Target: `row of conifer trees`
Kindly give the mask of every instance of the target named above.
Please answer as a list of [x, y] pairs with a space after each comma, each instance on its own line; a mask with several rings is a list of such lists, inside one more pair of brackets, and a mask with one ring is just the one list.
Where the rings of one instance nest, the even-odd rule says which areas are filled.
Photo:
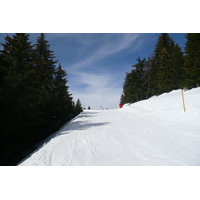
[[121, 96], [121, 103], [134, 103], [134, 102], [146, 99], [154, 95], [157, 95], [177, 89], [185, 88], [189, 89], [197, 87], [200, 85], [200, 33], [190, 33], [185, 35], [187, 42], [186, 40], [184, 51], [182, 49], [179, 45], [175, 43], [171, 37], [166, 33], [162, 33], [159, 37], [152, 56], [147, 59], [146, 58], [142, 59], [138, 58], [136, 63], [131, 71], [132, 72], [127, 73], [123, 85], [123, 92]]
[[74, 103], [72, 96], [69, 92], [66, 79], [67, 73], [62, 68], [61, 64], [55, 59], [54, 52], [50, 50], [50, 46], [43, 33], [37, 39], [36, 44], [32, 44], [29, 40], [29, 34], [21, 33], [17, 33], [11, 37], [7, 35], [5, 38], [5, 44], [2, 43], [3, 48], [0, 52], [0, 128], [0, 165], [15, 165], [37, 147], [36, 144], [39, 143], [51, 134], [58, 130], [61, 126], [81, 112], [82, 112], [82, 106], [80, 100]]

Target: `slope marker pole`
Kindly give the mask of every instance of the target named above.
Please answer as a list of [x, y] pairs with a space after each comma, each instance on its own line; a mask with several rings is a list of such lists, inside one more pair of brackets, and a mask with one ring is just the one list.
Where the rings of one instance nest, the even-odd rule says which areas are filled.
[[186, 112], [186, 110], [184, 98], [184, 93], [182, 89], [181, 88], [182, 100], [183, 104], [184, 112]]

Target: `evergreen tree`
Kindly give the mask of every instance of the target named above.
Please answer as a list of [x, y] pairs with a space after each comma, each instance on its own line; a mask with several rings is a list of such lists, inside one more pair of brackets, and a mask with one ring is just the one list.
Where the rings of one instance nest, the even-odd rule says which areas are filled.
[[147, 63], [145, 58], [142, 60], [139, 58], [137, 59], [138, 63], [132, 66], [135, 68], [136, 77], [135, 84], [135, 92], [134, 90], [136, 101], [139, 101], [146, 98], [147, 88], [147, 83], [146, 78], [147, 74], [145, 72], [146, 63]]
[[80, 100], [78, 99], [75, 105], [75, 115], [77, 115], [81, 113], [82, 111], [83, 113], [83, 110], [82, 105]]
[[[5, 38], [5, 44], [0, 44], [3, 46], [3, 50], [1, 52], [1, 73], [2, 78], [1, 83], [1, 100], [3, 107], [0, 115], [2, 125], [1, 130], [2, 131], [1, 140], [3, 143], [0, 147], [4, 149], [0, 151], [5, 153], [3, 155], [5, 160], [8, 164], [19, 158], [14, 155], [25, 150], [26, 150], [29, 144], [31, 135], [31, 130], [27, 133], [27, 129], [31, 126], [33, 118], [36, 112], [32, 103], [32, 94], [33, 90], [32, 83], [34, 82], [35, 72], [33, 62], [33, 56], [32, 52], [33, 46], [29, 40], [29, 34], [17, 33], [11, 38], [8, 34]], [[7, 160], [10, 156], [11, 160]]]
[[158, 95], [165, 92], [170, 92], [171, 90], [178, 89], [181, 87], [191, 88], [196, 87], [200, 85], [200, 33], [194, 33], [186, 34], [187, 40], [185, 50], [185, 56], [177, 43], [175, 46], [174, 42], [167, 33], [162, 33], [159, 37], [152, 57], [147, 60], [142, 60], [138, 57], [137, 62], [134, 66], [133, 64], [134, 69], [130, 73], [126, 73], [125, 80], [123, 86], [123, 93], [121, 96], [120, 103], [132, 103], [149, 97], [153, 95]]
[[152, 95], [151, 92], [151, 86], [150, 81], [151, 77], [151, 73], [150, 73], [152, 69], [152, 57], [148, 57], [148, 60], [146, 62], [144, 69], [145, 69], [144, 72], [144, 82], [146, 89], [146, 99], [150, 97]]
[[171, 85], [172, 80], [171, 78], [172, 64], [171, 66], [172, 59], [172, 55], [174, 47], [174, 42], [167, 33], [162, 33], [159, 37], [155, 48], [152, 62], [151, 79], [150, 81], [152, 86], [151, 88], [152, 90], [152, 94], [156, 95], [160, 94], [164, 92], [169, 92], [172, 88], [172, 83]]
[[138, 61], [134, 66], [133, 64], [134, 69], [130, 73], [126, 73], [125, 80], [123, 86], [123, 93], [121, 96], [120, 103], [131, 103], [142, 100], [151, 96], [160, 94], [164, 92], [168, 92], [174, 89], [179, 89], [182, 81], [182, 76], [183, 72], [182, 71], [184, 60], [182, 51], [178, 44], [174, 45], [174, 41], [169, 37], [169, 34], [164, 33], [159, 36], [158, 41], [155, 47], [154, 54], [146, 60], [146, 59], [141, 60], [139, 57], [137, 60]]
[[138, 63], [134, 65], [131, 65], [135, 68], [129, 73], [126, 73], [126, 76], [123, 87], [123, 93], [121, 96], [121, 98], [120, 103], [124, 104], [125, 103], [132, 103], [146, 98], [148, 90], [148, 83], [147, 78], [148, 74], [147, 69], [147, 62], [145, 58], [142, 60], [139, 58], [137, 59]]
[[54, 125], [53, 121], [55, 120], [55, 114], [54, 110], [55, 108], [51, 105], [53, 104], [55, 99], [54, 91], [55, 85], [54, 87], [55, 81], [54, 79], [56, 75], [56, 64], [58, 61], [53, 59], [55, 58], [54, 53], [51, 49], [50, 51], [50, 46], [45, 38], [45, 34], [41, 33], [40, 37], [37, 38], [37, 42], [35, 46], [34, 52], [35, 60], [35, 66], [38, 75], [36, 81], [35, 79], [38, 96], [38, 109], [40, 112], [40, 116], [38, 116], [42, 119], [41, 124], [41, 130], [43, 127], [43, 136], [41, 137], [45, 138], [48, 135], [50, 130], [55, 130], [52, 126]]
[[125, 104], [126, 103], [125, 100], [124, 94], [122, 92], [120, 99], [120, 104]]
[[188, 33], [187, 35], [186, 33], [187, 43], [186, 41], [185, 53], [184, 72], [184, 76], [183, 87], [191, 88], [196, 87], [200, 85], [200, 33]]
[[184, 60], [183, 53], [181, 49], [177, 43], [174, 48], [172, 53], [171, 64], [171, 70], [170, 74], [171, 80], [171, 90], [173, 90], [181, 88], [182, 79], [183, 75], [183, 70]]
[[135, 102], [134, 93], [134, 80], [136, 79], [135, 72], [133, 69], [130, 73], [126, 73], [126, 75], [123, 86], [123, 94], [121, 96], [121, 102], [119, 102], [123, 104], [127, 103], [131, 103]]
[[68, 75], [62, 68], [60, 63], [57, 68], [56, 65], [57, 61], [54, 60], [55, 57], [53, 53], [50, 49], [50, 46], [43, 33], [37, 39], [37, 44], [33, 46], [29, 40], [29, 34], [19, 33], [11, 37], [7, 35], [5, 38], [5, 44], [0, 44], [4, 47], [0, 52], [0, 124], [1, 128], [0, 137], [0, 165], [14, 165], [36, 148], [35, 145], [43, 140], [48, 136], [56, 131], [62, 125], [75, 116], [76, 112], [79, 114], [82, 110], [80, 101], [77, 103], [76, 108], [68, 89], [66, 76]]
[[3, 127], [4, 121], [4, 114], [6, 113], [5, 109], [4, 100], [4, 90], [5, 86], [4, 82], [5, 74], [5, 65], [2, 63], [4, 63], [3, 60], [4, 60], [3, 58], [2, 51], [0, 51], [0, 111], [1, 109], [0, 116], [0, 127]]
[[45, 36], [42, 32], [40, 36], [40, 37], [37, 38], [37, 41], [35, 51], [35, 61], [37, 70], [40, 75], [40, 82], [42, 79], [41, 85], [41, 89], [43, 89], [45, 91], [50, 91], [53, 87], [53, 82], [56, 71], [56, 64], [58, 61], [53, 59], [55, 58], [54, 53], [51, 49], [50, 51], [50, 46], [45, 38]]
[[70, 88], [65, 84], [67, 84], [67, 80], [66, 78], [67, 74], [62, 68], [60, 63], [57, 69], [54, 83], [54, 94], [53, 105], [52, 103], [54, 110], [54, 120], [56, 123], [57, 128], [58, 128], [65, 123], [74, 117], [75, 113], [74, 112], [74, 106], [71, 95], [68, 90]]

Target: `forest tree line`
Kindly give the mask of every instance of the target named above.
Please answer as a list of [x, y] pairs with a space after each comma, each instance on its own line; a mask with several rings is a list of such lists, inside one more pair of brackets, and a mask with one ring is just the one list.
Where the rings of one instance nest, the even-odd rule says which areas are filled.
[[159, 37], [152, 56], [147, 59], [145, 58], [142, 59], [138, 58], [136, 64], [131, 66], [134, 68], [128, 73], [126, 73], [125, 79], [123, 85], [123, 94], [122, 92], [120, 103], [124, 104], [127, 103], [133, 103], [142, 100], [147, 99], [152, 96], [157, 95], [174, 90], [184, 88], [191, 89], [200, 86], [200, 33], [190, 33], [185, 35], [187, 42], [186, 40], [184, 51], [182, 49], [179, 45], [175, 43], [171, 37], [166, 33], [162, 33]]
[[55, 59], [54, 52], [50, 49], [50, 45], [42, 33], [37, 39], [36, 44], [32, 44], [29, 40], [29, 34], [23, 33], [17, 33], [11, 37], [7, 35], [5, 38], [5, 43], [1, 43], [3, 50], [0, 51], [0, 134], [0, 165], [15, 165], [22, 159], [33, 151], [39, 143], [59, 129], [64, 124], [83, 111], [79, 98], [76, 103], [73, 101], [72, 94], [69, 93], [69, 86], [67, 86], [67, 72], [63, 70], [61, 64]]

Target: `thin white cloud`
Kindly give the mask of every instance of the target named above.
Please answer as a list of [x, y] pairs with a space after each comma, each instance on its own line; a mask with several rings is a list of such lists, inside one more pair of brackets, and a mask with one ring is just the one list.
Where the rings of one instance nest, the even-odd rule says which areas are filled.
[[106, 109], [107, 108], [111, 109], [116, 108], [119, 103], [120, 97], [122, 90], [120, 87], [116, 87], [115, 84], [114, 78], [109, 74], [100, 74], [92, 73], [88, 74], [84, 72], [81, 72], [76, 74], [77, 80], [75, 84], [81, 85], [85, 86], [78, 90], [72, 83], [70, 83], [72, 87], [70, 87], [75, 101], [79, 98], [84, 106], [85, 107], [87, 108], [89, 106], [94, 109], [101, 109], [100, 105], [101, 106]]
[[[69, 81], [70, 91], [75, 101], [79, 98], [86, 109], [89, 106], [94, 109], [101, 109], [101, 106], [106, 109], [107, 108], [112, 109], [117, 107], [119, 103], [122, 92], [122, 88], [123, 80], [125, 75], [123, 74], [115, 76], [117, 72], [115, 69], [115, 74], [101, 64], [101, 60], [120, 52], [120, 55], [123, 50], [128, 50], [129, 53], [132, 53], [137, 50], [144, 46], [144, 41], [146, 41], [146, 37], [141, 36], [141, 34], [106, 34], [95, 38], [99, 38], [99, 41], [95, 41], [94, 35], [91, 35], [92, 41], [81, 43], [81, 38], [79, 38], [81, 51], [85, 49], [89, 49], [90, 54], [86, 55], [85, 59], [79, 60], [71, 66], [68, 66], [68, 71], [71, 77]], [[89, 38], [88, 35], [86, 40]], [[77, 36], [80, 37], [81, 35]]]
[[[119, 82], [113, 73], [109, 73], [103, 72], [97, 68], [95, 71], [91, 71], [86, 68], [95, 64], [100, 60], [107, 57], [129, 48], [135, 43], [140, 34], [115, 34], [111, 41], [110, 37], [114, 35], [108, 35], [101, 41], [102, 45], [98, 48], [96, 50], [92, 55], [88, 57], [84, 60], [76, 63], [72, 66], [70, 66], [70, 74], [76, 78], [70, 79], [74, 82], [70, 82], [71, 89], [75, 102], [79, 98], [85, 107], [89, 106], [94, 109], [101, 109], [100, 106], [107, 108], [116, 108], [119, 103], [122, 90], [122, 84], [119, 88]], [[141, 42], [138, 46], [138, 41], [135, 45], [134, 49], [138, 49], [141, 44]], [[87, 69], [87, 71], [84, 70]], [[101, 73], [98, 72], [101, 71]]]
[[77, 88], [79, 85], [80, 87], [84, 86], [84, 92], [82, 89], [82, 92], [86, 93], [95, 92], [97, 90], [101, 90], [102, 88], [106, 88], [111, 86], [112, 84], [113, 78], [110, 74], [106, 74], [88, 73], [80, 71], [75, 74], [76, 79], [73, 79], [73, 82], [71, 82], [71, 86], [75, 88]]
[[[76, 63], [72, 66], [70, 68], [75, 70], [79, 68], [86, 67], [92, 64], [101, 59], [105, 58], [121, 51], [128, 48], [133, 45], [133, 44], [140, 35], [141, 34], [116, 34], [117, 38], [118, 39], [113, 42], [109, 41], [109, 37], [105, 40], [101, 47], [100, 47], [91, 55], [84, 60]], [[110, 37], [112, 36], [111, 34]], [[110, 40], [112, 39], [111, 37]]]

